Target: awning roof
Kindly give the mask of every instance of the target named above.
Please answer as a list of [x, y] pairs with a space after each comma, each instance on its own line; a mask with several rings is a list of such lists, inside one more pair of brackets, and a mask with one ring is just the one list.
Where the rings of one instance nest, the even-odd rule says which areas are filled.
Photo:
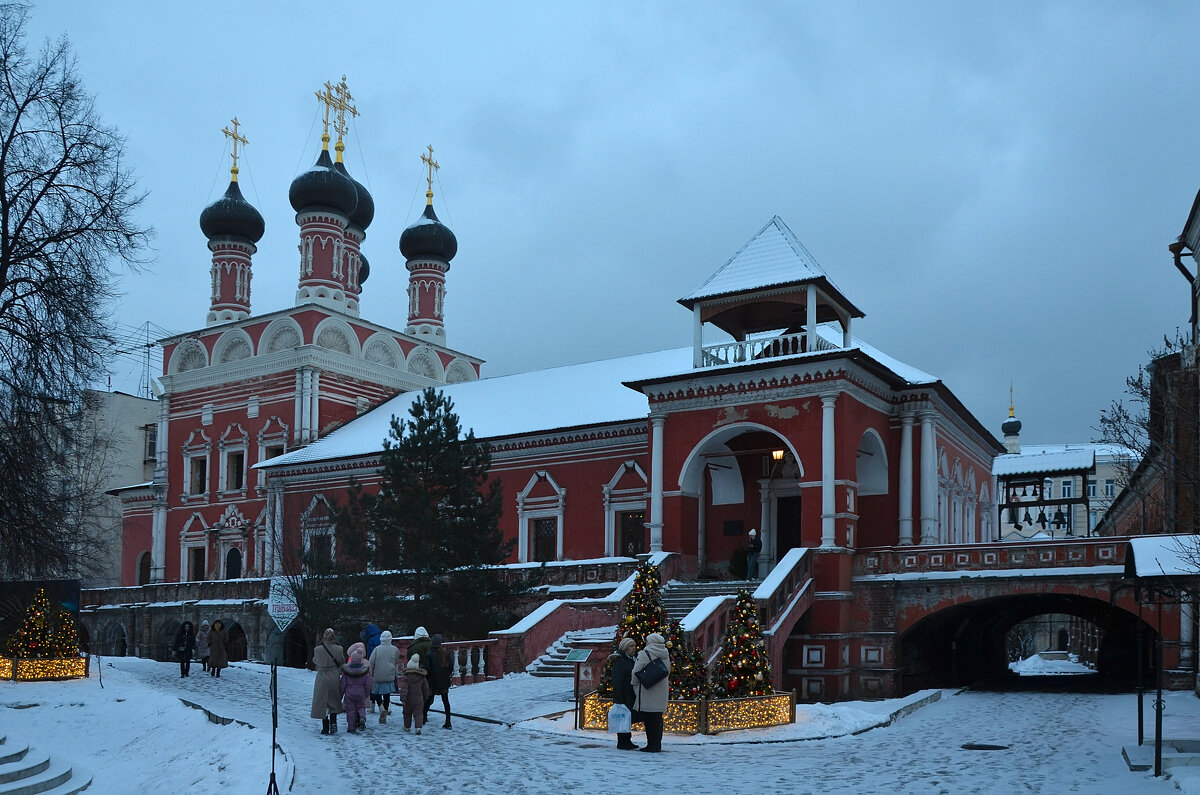
[[1200, 536], [1189, 534], [1175, 535], [1155, 535], [1134, 537], [1129, 540], [1125, 561], [1125, 577], [1167, 577], [1200, 576]]

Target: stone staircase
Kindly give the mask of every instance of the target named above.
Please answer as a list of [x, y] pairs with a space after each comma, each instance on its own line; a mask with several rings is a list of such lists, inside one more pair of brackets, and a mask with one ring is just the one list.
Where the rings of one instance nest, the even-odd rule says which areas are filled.
[[538, 658], [525, 668], [532, 676], [574, 678], [575, 664], [566, 662], [567, 654], [574, 649], [577, 642], [590, 641], [592, 646], [597, 641], [612, 641], [615, 635], [616, 626], [567, 632], [561, 637]]
[[669, 618], [682, 621], [703, 599], [712, 596], [735, 596], [742, 588], [752, 592], [760, 585], [759, 581], [704, 581], [686, 582], [673, 580], [666, 585], [661, 592], [662, 602]]
[[93, 781], [91, 776], [75, 770], [65, 762], [53, 760], [48, 753], [34, 749], [18, 742], [9, 741], [7, 737], [0, 735], [0, 795], [73, 795], [87, 789]]

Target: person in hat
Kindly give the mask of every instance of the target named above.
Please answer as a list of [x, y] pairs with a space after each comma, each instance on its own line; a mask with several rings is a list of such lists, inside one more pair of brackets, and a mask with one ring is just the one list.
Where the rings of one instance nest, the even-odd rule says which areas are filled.
[[391, 631], [383, 630], [380, 636], [380, 642], [370, 654], [369, 661], [370, 672], [374, 683], [371, 693], [372, 702], [379, 707], [379, 724], [386, 724], [390, 711], [391, 694], [396, 692], [396, 681], [398, 674], [399, 649], [393, 644]]
[[[634, 722], [640, 721], [640, 717], [634, 711], [635, 694], [632, 679], [632, 671], [635, 664], [636, 642], [633, 637], [625, 637], [620, 641], [617, 651], [610, 655], [611, 666], [610, 673], [614, 704], [621, 704], [630, 709]], [[617, 748], [621, 750], [635, 750], [639, 747], [631, 741], [631, 732], [617, 733]]]
[[321, 735], [337, 734], [337, 717], [343, 710], [340, 688], [340, 668], [347, 660], [342, 647], [336, 643], [336, 634], [333, 628], [326, 628], [313, 652], [312, 663], [317, 672], [314, 684], [312, 703], [310, 715], [314, 719], [322, 720]]
[[202, 672], [208, 672], [210, 653], [210, 646], [209, 642], [210, 632], [210, 624], [208, 620], [202, 620], [195, 637], [195, 653], [201, 662], [202, 666]]
[[361, 643], [351, 645], [349, 661], [341, 666], [339, 689], [342, 700], [342, 705], [347, 717], [347, 729], [349, 733], [361, 733], [365, 732], [366, 707], [373, 684], [368, 665], [364, 659], [365, 645]]
[[749, 533], [749, 540], [747, 550], [747, 578], [753, 580], [758, 580], [758, 558], [762, 548], [762, 543], [758, 536], [757, 529], [751, 529]]
[[427, 671], [421, 667], [421, 658], [418, 653], [409, 657], [400, 681], [399, 691], [403, 706], [403, 717], [404, 731], [408, 732], [415, 722], [415, 733], [419, 735], [424, 724], [424, 704], [432, 698], [432, 690], [427, 677]]

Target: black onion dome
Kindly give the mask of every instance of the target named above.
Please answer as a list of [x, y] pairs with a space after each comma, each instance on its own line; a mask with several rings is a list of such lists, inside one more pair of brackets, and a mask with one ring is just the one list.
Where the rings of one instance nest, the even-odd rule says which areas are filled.
[[323, 149], [314, 167], [296, 177], [291, 184], [289, 191], [289, 200], [294, 210], [299, 213], [307, 210], [320, 208], [333, 210], [348, 217], [354, 213], [358, 200], [358, 194], [353, 182], [335, 169], [327, 150]]
[[360, 260], [358, 283], [361, 286], [368, 279], [370, 272], [370, 268], [368, 260], [366, 256], [360, 252], [359, 256]]
[[1022, 427], [1020, 420], [1012, 416], [1010, 416], [1002, 425], [1002, 430], [1005, 435], [1018, 435]]
[[401, 236], [399, 245], [403, 256], [408, 260], [431, 258], [449, 262], [457, 252], [457, 240], [452, 231], [438, 220], [431, 204], [427, 204], [422, 217], [405, 229]]
[[200, 215], [200, 227], [207, 238], [211, 240], [222, 237], [246, 239], [255, 244], [263, 237], [265, 229], [264, 219], [258, 211], [244, 199], [236, 181], [231, 181], [229, 186], [223, 197], [205, 208]]
[[336, 162], [333, 167], [338, 173], [349, 179], [356, 189], [357, 203], [355, 210], [350, 215], [348, 220], [350, 225], [365, 231], [373, 219], [375, 208], [373, 198], [367, 189], [350, 175], [342, 162]]

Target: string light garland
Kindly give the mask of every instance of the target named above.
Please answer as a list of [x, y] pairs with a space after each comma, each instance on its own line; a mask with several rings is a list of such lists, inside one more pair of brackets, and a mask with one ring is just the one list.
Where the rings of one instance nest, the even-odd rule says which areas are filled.
[[[677, 734], [716, 734], [721, 732], [771, 727], [795, 722], [795, 693], [793, 691], [747, 698], [725, 699], [670, 700], [664, 715], [664, 731]], [[614, 702], [594, 692], [583, 698], [580, 728], [588, 730], [607, 731], [607, 712]], [[640, 724], [634, 724], [635, 730], [640, 730]]]
[[20, 681], [32, 681], [50, 679], [82, 678], [88, 676], [88, 657], [79, 655], [78, 634], [74, 617], [57, 605], [50, 606], [45, 589], [39, 588], [27, 611], [26, 619], [9, 640], [7, 658], [0, 658], [0, 676]]

